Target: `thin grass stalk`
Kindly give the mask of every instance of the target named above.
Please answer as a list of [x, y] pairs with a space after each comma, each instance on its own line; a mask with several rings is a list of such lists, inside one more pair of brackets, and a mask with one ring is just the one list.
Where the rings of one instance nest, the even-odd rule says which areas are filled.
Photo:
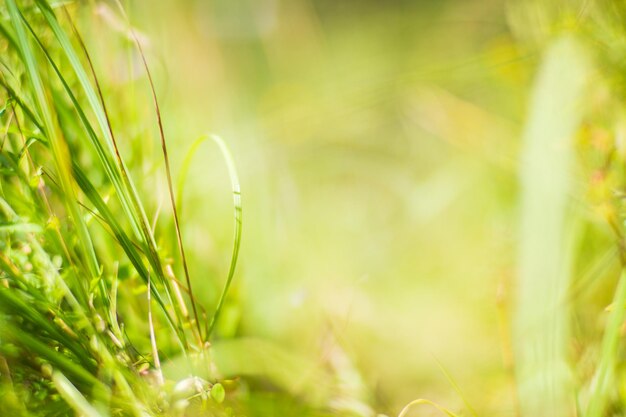
[[604, 416], [612, 392], [615, 387], [616, 376], [615, 373], [616, 365], [619, 358], [619, 350], [622, 324], [626, 318], [626, 270], [622, 270], [614, 296], [611, 310], [608, 319], [602, 342], [601, 348], [600, 361], [593, 377], [589, 395], [590, 400], [584, 415], [586, 417], [600, 417]]
[[[148, 65], [144, 51], [134, 29], [129, 25], [129, 29], [141, 57], [142, 61], [149, 83], [156, 115], [162, 152], [164, 158], [169, 197], [173, 215], [178, 248], [180, 254], [187, 286], [190, 296], [190, 301], [192, 308], [199, 345], [202, 346], [204, 340], [209, 339], [207, 334], [203, 339], [195, 298], [193, 293], [186, 255], [184, 247], [178, 213], [176, 204], [166, 140], [163, 125], [161, 113], [151, 72]], [[117, 0], [116, 2], [127, 22], [129, 21], [122, 4]]]
[[233, 245], [228, 273], [224, 287], [221, 293], [214, 313], [209, 321], [207, 321], [206, 332], [207, 341], [213, 331], [223, 307], [228, 292], [232, 282], [237, 264], [241, 244], [242, 224], [242, 209], [240, 185], [236, 167], [234, 161], [226, 143], [217, 135], [203, 135], [193, 143], [184, 159], [178, 182], [177, 205], [182, 208], [184, 190], [192, 159], [202, 144], [208, 140], [212, 140], [218, 147], [226, 163], [231, 183], [233, 197], [234, 217], [235, 223]]

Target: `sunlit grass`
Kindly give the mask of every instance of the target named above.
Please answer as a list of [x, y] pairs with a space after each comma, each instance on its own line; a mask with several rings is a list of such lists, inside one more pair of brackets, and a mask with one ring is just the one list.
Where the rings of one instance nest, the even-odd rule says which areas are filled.
[[[620, 416], [624, 409], [622, 344], [626, 288], [623, 277], [625, 122], [622, 54], [626, 53], [621, 6], [568, 3], [562, 7], [525, 2], [478, 6], [457, 2], [355, 6], [343, 11], [324, 1], [237, 3], [168, 2], [130, 4], [130, 19], [117, 1], [93, 4], [6, 0], [0, 7], [0, 177], [0, 415], [233, 415], [364, 416], [389, 415], [506, 416]], [[145, 35], [130, 25], [136, 19], [151, 32], [165, 20], [165, 33]], [[245, 192], [246, 234], [242, 244], [241, 187]]]
[[[6, 4], [9, 20], [1, 23], [9, 51], [4, 55], [2, 84], [5, 88], [7, 131], [3, 153], [2, 211], [4, 217], [2, 310], [3, 360], [8, 370], [2, 390], [16, 400], [8, 403], [6, 413], [65, 414], [73, 412], [90, 416], [124, 412], [139, 416], [149, 413], [184, 413], [190, 402], [202, 400], [204, 409], [224, 401], [223, 387], [216, 382], [206, 350], [209, 333], [221, 308], [222, 301], [214, 313], [199, 316], [189, 279], [183, 284], [175, 279], [167, 252], [177, 247], [158, 245], [153, 229], [120, 152], [102, 91], [90, 58], [65, 6], [54, 10], [42, 0], [27, 8], [9, 0]], [[188, 370], [177, 380], [163, 379], [159, 355], [185, 357], [180, 365]], [[178, 246], [185, 275], [187, 268], [174, 199], [165, 139], [161, 133]], [[241, 234], [239, 192], [232, 158], [227, 159], [236, 189], [236, 231], [229, 284], [233, 276]], [[73, 41], [56, 16], [60, 11], [74, 31]], [[178, 392], [189, 380], [194, 382], [182, 394]], [[205, 368], [203, 379], [197, 377], [197, 367]], [[225, 144], [218, 140], [225, 156], [229, 155]], [[141, 335], [147, 325], [150, 337]], [[82, 57], [73, 45], [79, 43]], [[133, 321], [146, 323], [135, 328]], [[161, 123], [155, 94], [154, 103]], [[131, 301], [138, 296], [146, 302]], [[203, 334], [200, 319], [207, 327]], [[95, 117], [99, 131], [91, 123]]]

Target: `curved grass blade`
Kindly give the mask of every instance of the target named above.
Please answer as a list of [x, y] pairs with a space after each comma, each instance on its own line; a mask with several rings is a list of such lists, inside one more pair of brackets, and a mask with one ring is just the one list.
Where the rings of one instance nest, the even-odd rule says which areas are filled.
[[242, 210], [240, 186], [236, 167], [234, 161], [228, 147], [222, 139], [216, 135], [206, 135], [197, 139], [190, 148], [184, 160], [178, 182], [177, 205], [182, 208], [184, 187], [190, 168], [192, 159], [200, 147], [205, 141], [210, 140], [217, 144], [227, 165], [229, 175], [233, 194], [234, 216], [235, 222], [234, 241], [228, 275], [224, 288], [221, 294], [215, 311], [206, 329], [206, 336], [207, 340], [213, 331], [223, 306], [227, 294], [233, 279], [239, 253], [241, 243], [242, 221]]
[[429, 405], [433, 407], [449, 417], [460, 417], [448, 409], [432, 401], [425, 399], [417, 399], [412, 401], [403, 408], [398, 416], [399, 417], [405, 417], [414, 406], [421, 405]]
[[[196, 143], [201, 142], [209, 138], [217, 144], [226, 162], [232, 187], [235, 225], [233, 245], [229, 270], [225, 285], [220, 297], [215, 311], [208, 325], [206, 333], [207, 341], [213, 331], [222, 309], [229, 289], [233, 279], [238, 259], [241, 244], [242, 224], [242, 209], [240, 185], [236, 167], [230, 151], [224, 141], [218, 135], [208, 135], [208, 136], [197, 140]], [[181, 180], [184, 184], [184, 176]]]

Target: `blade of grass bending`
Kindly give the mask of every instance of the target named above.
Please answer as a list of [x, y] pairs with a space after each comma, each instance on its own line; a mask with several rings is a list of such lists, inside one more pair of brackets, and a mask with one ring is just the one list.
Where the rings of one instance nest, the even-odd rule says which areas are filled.
[[442, 362], [433, 354], [433, 357], [441, 371], [457, 393], [462, 400], [465, 406], [470, 412], [473, 417], [478, 417], [478, 416], [475, 410], [469, 402], [467, 398], [464, 394], [455, 380], [449, 372], [444, 366]]
[[225, 286], [221, 294], [215, 311], [206, 329], [206, 335], [207, 341], [211, 334], [217, 321], [233, 278], [238, 258], [241, 241], [242, 211], [240, 185], [236, 167], [233, 159], [228, 147], [222, 139], [216, 135], [206, 135], [199, 138], [193, 143], [185, 157], [178, 182], [177, 205], [182, 208], [183, 198], [183, 192], [184, 188], [191, 164], [191, 160], [199, 148], [205, 141], [210, 140], [217, 144], [227, 165], [233, 194], [235, 228], [234, 237], [234, 241], [229, 270]]
[[[223, 156], [226, 163], [232, 187], [235, 225], [233, 245], [229, 270], [225, 285], [221, 294], [215, 311], [208, 325], [206, 334], [207, 340], [212, 333], [216, 324], [224, 304], [226, 297], [234, 276], [241, 244], [242, 224], [242, 209], [240, 185], [236, 167], [230, 151], [224, 141], [218, 135], [210, 135], [206, 137], [212, 139], [218, 146]], [[206, 138], [201, 138], [198, 140], [205, 140]]]
[[593, 378], [589, 395], [590, 400], [584, 416], [587, 417], [599, 417], [603, 416], [607, 406], [611, 390], [615, 388], [615, 368], [619, 358], [619, 349], [621, 333], [621, 327], [626, 317], [626, 273], [626, 269], [623, 269], [620, 275], [618, 285], [615, 292], [613, 302], [614, 307], [610, 312], [602, 343], [600, 361]]
[[513, 325], [515, 357], [515, 372], [521, 417], [570, 417], [576, 408], [572, 377], [568, 362], [569, 306], [567, 297], [574, 233], [570, 233], [575, 220], [569, 200], [571, 164], [574, 156], [573, 139], [582, 117], [580, 109], [587, 79], [590, 73], [590, 65], [583, 49], [572, 36], [562, 36], [548, 48], [533, 88], [528, 119], [523, 137], [524, 143], [520, 172], [522, 191], [521, 201], [520, 242], [518, 252], [517, 290]]
[[[172, 180], [169, 158], [160, 109], [152, 76], [142, 47], [133, 28], [129, 25], [129, 30], [134, 40], [143, 63], [144, 69], [148, 78], [150, 88], [152, 95], [154, 108], [156, 114], [161, 144], [162, 152], [164, 158], [169, 197], [174, 219], [177, 242], [185, 276], [187, 287], [190, 294], [190, 300], [200, 344], [202, 344], [203, 340], [197, 308], [192, 288], [180, 226]], [[128, 24], [129, 20], [122, 5], [118, 0], [116, 2]], [[204, 339], [208, 339], [208, 334]]]
[[49, 138], [56, 168], [60, 179], [62, 189], [66, 195], [66, 207], [74, 220], [82, 250], [86, 258], [85, 262], [92, 279], [98, 277], [100, 269], [87, 227], [80, 213], [75, 192], [71, 182], [71, 177], [69, 171], [69, 163], [68, 152], [63, 141], [58, 135], [46, 97], [42, 80], [38, 72], [34, 55], [27, 40], [19, 10], [14, 0], [7, 0], [7, 4], [12, 23], [15, 29], [20, 54], [24, 63], [35, 94], [35, 105], [41, 116], [47, 137]]
[[187, 179], [191, 165], [192, 160], [198, 151], [199, 147], [206, 141], [210, 139], [207, 134], [202, 136], [194, 141], [189, 149], [186, 154], [180, 169], [179, 177], [177, 183], [177, 190], [176, 203], [181, 213], [183, 213], [184, 201], [183, 197], [184, 193], [184, 189]]
[[430, 405], [449, 417], [459, 417], [459, 416], [446, 408], [432, 401], [425, 399], [416, 399], [407, 404], [401, 411], [398, 417], [405, 417], [412, 407], [419, 405]]

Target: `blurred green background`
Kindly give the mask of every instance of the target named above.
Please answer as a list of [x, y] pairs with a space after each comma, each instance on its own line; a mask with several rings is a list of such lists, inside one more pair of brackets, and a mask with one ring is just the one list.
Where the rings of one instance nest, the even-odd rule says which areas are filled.
[[[531, 49], [524, 50], [511, 32], [506, 3], [497, 1], [158, 0], [128, 2], [129, 17], [141, 33], [155, 78], [176, 174], [192, 142], [203, 133], [218, 133], [229, 144], [241, 176], [244, 217], [243, 244], [236, 280], [219, 332], [223, 336], [256, 336], [275, 341], [324, 368], [336, 369], [349, 399], [359, 398], [380, 412], [394, 415], [412, 399], [424, 397], [456, 410], [464, 406], [450, 379], [454, 380], [468, 401], [482, 415], [514, 415], [509, 318], [517, 222], [517, 156], [535, 55]], [[227, 272], [233, 231], [230, 187], [226, 167], [217, 149], [205, 144], [194, 157], [186, 187], [182, 218], [195, 290], [206, 309], [212, 309]], [[119, 54], [124, 37], [98, 36], [116, 27], [114, 16], [105, 6], [97, 5], [95, 24], [86, 28], [101, 73], [120, 107], [128, 100], [136, 133], [157, 129], [138, 56]], [[161, 169], [158, 142], [132, 145], [143, 164], [128, 163], [137, 170], [135, 177]], [[146, 176], [144, 194], [154, 194], [167, 210], [165, 184]], [[127, 86], [129, 72], [138, 78], [131, 92]], [[436, 415], [425, 409], [410, 415]]]

